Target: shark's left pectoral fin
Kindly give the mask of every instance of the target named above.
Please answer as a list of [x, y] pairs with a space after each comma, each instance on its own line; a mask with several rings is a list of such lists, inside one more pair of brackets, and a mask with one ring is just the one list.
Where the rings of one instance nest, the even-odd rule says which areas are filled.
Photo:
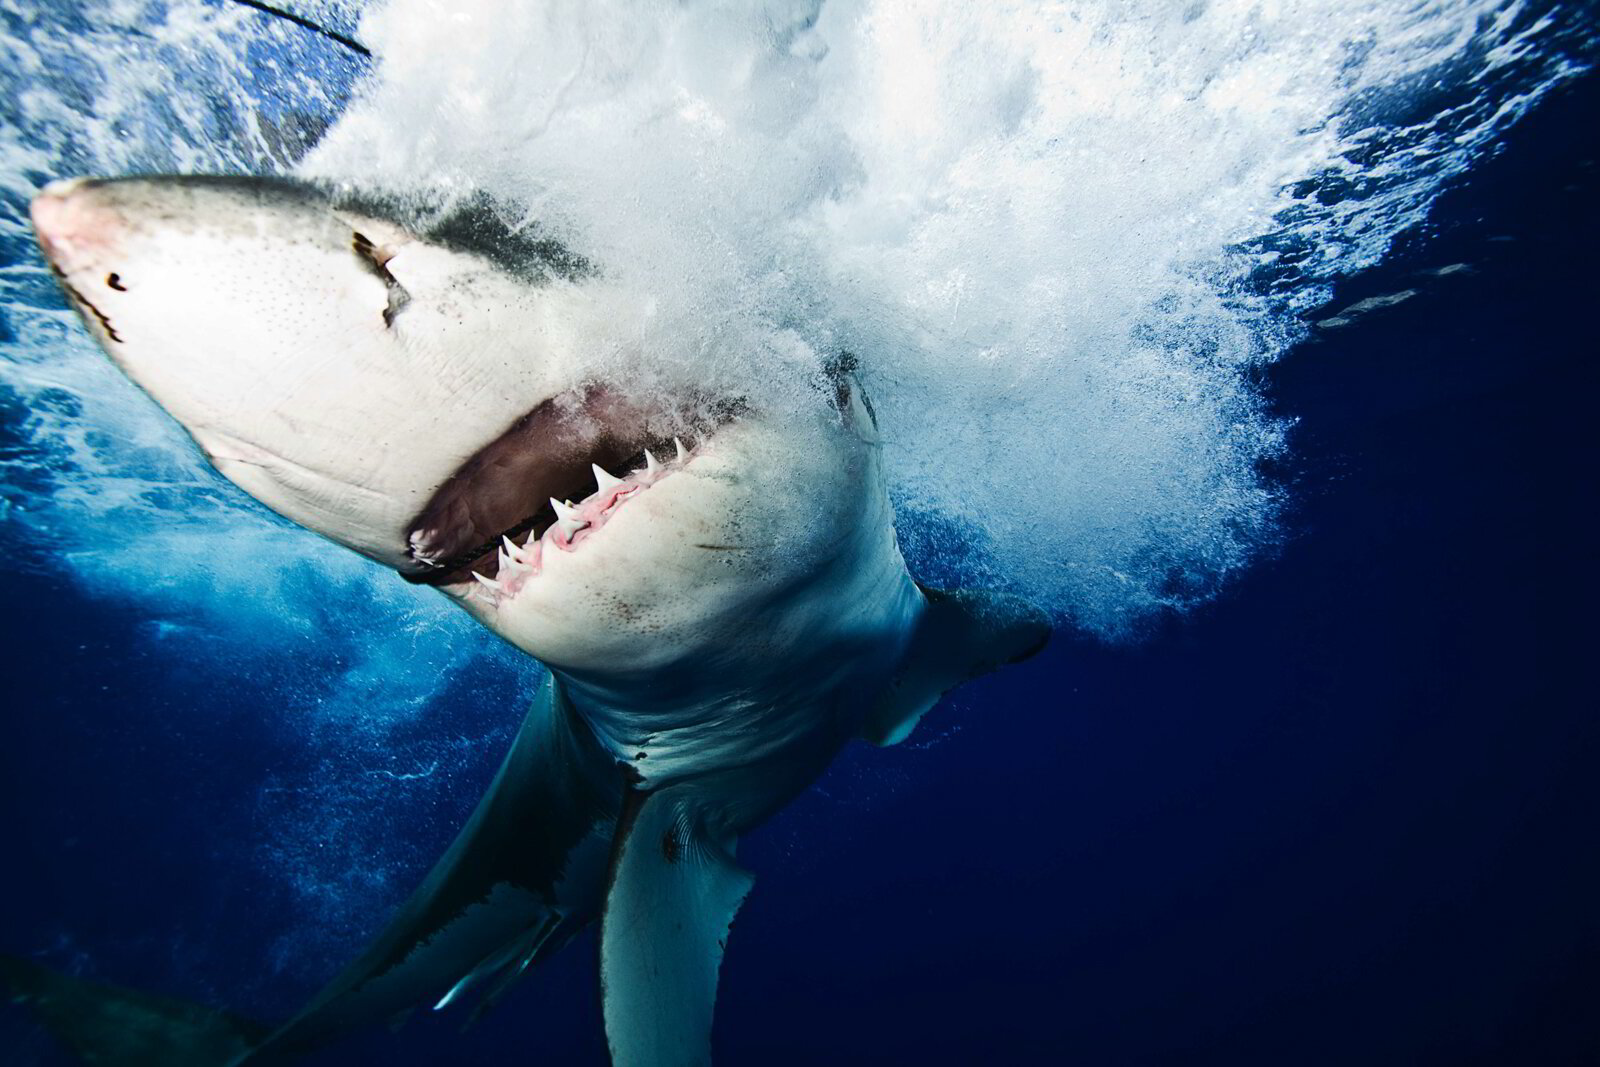
[[309, 1006], [275, 1032], [262, 1051], [282, 1055], [307, 1051], [356, 1026], [397, 1021], [418, 1003], [442, 1010], [481, 994], [471, 1020], [493, 1006], [513, 983], [542, 957], [556, 950], [598, 914], [613, 829], [624, 793], [622, 775], [568, 700], [554, 676], [547, 674], [516, 738], [490, 788], [450, 848], [368, 948], [328, 984]]
[[1044, 648], [1053, 627], [1045, 612], [1019, 598], [1005, 594], [968, 590], [944, 591], [923, 588], [928, 603], [918, 629], [887, 691], [867, 716], [861, 728], [861, 738], [883, 747], [905, 740], [920, 719], [947, 692], [968, 681], [1006, 665], [1026, 659]]
[[615, 1067], [692, 1067], [710, 1063], [710, 1037], [718, 974], [730, 924], [755, 879], [733, 861], [734, 838], [709, 834], [692, 809], [670, 789], [629, 799], [619, 829], [600, 937], [600, 973], [607, 1040]]

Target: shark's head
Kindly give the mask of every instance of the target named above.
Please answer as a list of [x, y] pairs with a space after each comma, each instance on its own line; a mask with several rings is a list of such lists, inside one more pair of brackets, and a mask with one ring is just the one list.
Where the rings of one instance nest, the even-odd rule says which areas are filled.
[[473, 563], [501, 534], [527, 528], [549, 498], [580, 488], [592, 462], [621, 464], [659, 440], [644, 413], [583, 376], [584, 318], [594, 310], [583, 287], [573, 284], [582, 264], [546, 243], [524, 243], [519, 274], [491, 258], [508, 252], [504, 242], [467, 245], [458, 231], [428, 240], [367, 209], [353, 208], [306, 184], [262, 179], [151, 178], [54, 183], [35, 198], [31, 211], [42, 249], [91, 332], [118, 365], [186, 428], [222, 472], [276, 511], [411, 576], [435, 581]]
[[302, 183], [260, 179], [141, 178], [59, 182], [40, 192], [31, 209], [40, 245], [91, 332], [120, 367], [185, 427], [223, 474], [279, 513], [419, 581], [440, 586], [516, 645], [556, 666], [625, 668], [688, 655], [728, 641], [751, 614], [867, 539], [873, 552], [893, 551], [893, 537], [868, 444], [870, 419], [847, 383], [812, 412], [776, 418], [730, 396], [639, 394], [594, 373], [597, 324], [631, 312], [606, 295], [586, 263], [547, 239], [511, 232], [483, 213], [422, 228]]

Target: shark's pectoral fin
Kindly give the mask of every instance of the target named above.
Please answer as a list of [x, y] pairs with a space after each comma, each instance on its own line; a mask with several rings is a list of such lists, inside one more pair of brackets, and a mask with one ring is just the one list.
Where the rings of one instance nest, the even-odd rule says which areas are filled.
[[888, 689], [863, 722], [860, 736], [876, 745], [887, 746], [903, 740], [944, 694], [964, 683], [1000, 667], [1026, 659], [1043, 648], [1053, 628], [1047, 615], [1035, 606], [1019, 598], [1003, 594], [969, 590], [942, 591], [923, 588], [928, 606], [911, 644]]
[[690, 1067], [710, 1063], [710, 1037], [718, 973], [731, 921], [755, 879], [733, 861], [734, 838], [708, 833], [691, 806], [671, 789], [630, 797], [619, 826], [606, 905], [601, 924], [600, 969], [605, 1027], [615, 1067]]
[[492, 786], [452, 846], [361, 957], [336, 976], [303, 1012], [277, 1030], [262, 1051], [288, 1053], [308, 1050], [353, 1027], [392, 1020], [417, 1004], [443, 1009], [480, 995], [468, 1024], [498, 1002], [509, 986], [541, 958], [558, 949], [599, 913], [614, 825], [622, 798], [623, 776], [573, 710], [553, 676], [547, 676]]
[[387, 1022], [399, 1026], [418, 1004], [444, 1007], [473, 992], [483, 994], [468, 1023], [493, 1006], [528, 968], [566, 942], [599, 913], [624, 785], [620, 771], [570, 705], [553, 677], [547, 676], [492, 786], [449, 850], [364, 954], [332, 980], [304, 1011], [274, 1030], [200, 1005], [59, 975], [17, 957], [0, 956], [0, 981], [86, 1062], [117, 1067], [236, 1067], [245, 1062], [286, 1062], [357, 1026]]

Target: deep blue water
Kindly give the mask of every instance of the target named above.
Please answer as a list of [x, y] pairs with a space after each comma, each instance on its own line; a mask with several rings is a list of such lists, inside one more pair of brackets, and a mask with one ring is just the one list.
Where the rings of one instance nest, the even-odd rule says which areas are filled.
[[[1205, 609], [1164, 624], [1141, 645], [1113, 648], [1062, 633], [1042, 657], [964, 689], [905, 748], [849, 751], [813, 791], [742, 845], [741, 860], [760, 877], [731, 937], [719, 996], [717, 1046], [723, 1064], [905, 1063], [1572, 1064], [1600, 1062], [1600, 862], [1593, 819], [1600, 806], [1600, 723], [1590, 691], [1595, 593], [1594, 274], [1600, 84], [1592, 76], [1546, 101], [1381, 268], [1349, 281], [1331, 306], [1411, 287], [1420, 295], [1306, 342], [1266, 372], [1272, 403], [1300, 421], [1283, 471], [1295, 497], [1285, 544]], [[11, 572], [0, 578], [8, 709], [0, 766], [4, 827], [0, 946], [116, 982], [147, 985], [264, 1015], [292, 1010], [340, 961], [299, 962], [280, 953], [295, 906], [239, 862], [269, 819], [296, 816], [293, 801], [263, 799], [262, 786], [308, 752], [273, 719], [274, 677], [230, 676], [149, 654], [139, 604], [92, 603], [47, 574]], [[494, 1016], [463, 1038], [447, 1016], [361, 1037], [319, 1056], [315, 1063], [604, 1062], [591, 941], [581, 941], [535, 976]], [[408, 793], [392, 809], [367, 812], [361, 835], [327, 839], [359, 871], [382, 859], [420, 873], [447, 842], [501, 755], [485, 744], [471, 771]], [[439, 712], [395, 740], [424, 754], [432, 733], [509, 735], [527, 695], [518, 677], [492, 666], [439, 697]], [[0, 1018], [0, 1062], [66, 1062], [18, 1011]], [[284, 677], [329, 667], [308, 640], [304, 660], [277, 664]], [[343, 935], [353, 946], [386, 918], [381, 907]], [[403, 895], [403, 876], [375, 895]]]

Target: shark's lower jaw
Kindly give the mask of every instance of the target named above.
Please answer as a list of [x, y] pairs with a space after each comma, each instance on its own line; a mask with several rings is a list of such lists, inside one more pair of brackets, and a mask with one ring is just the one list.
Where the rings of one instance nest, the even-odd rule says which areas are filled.
[[497, 607], [512, 599], [540, 575], [549, 553], [578, 551], [583, 544], [597, 535], [622, 508], [691, 463], [698, 449], [690, 450], [679, 438], [672, 439], [670, 460], [660, 461], [649, 448], [644, 450], [636, 467], [619, 478], [597, 464], [593, 466], [592, 492], [576, 502], [551, 499], [547, 506], [555, 521], [534, 525], [521, 544], [504, 534], [492, 557], [487, 552], [478, 567], [469, 571], [470, 580], [448, 582], [445, 590], [459, 596], [476, 598]]

